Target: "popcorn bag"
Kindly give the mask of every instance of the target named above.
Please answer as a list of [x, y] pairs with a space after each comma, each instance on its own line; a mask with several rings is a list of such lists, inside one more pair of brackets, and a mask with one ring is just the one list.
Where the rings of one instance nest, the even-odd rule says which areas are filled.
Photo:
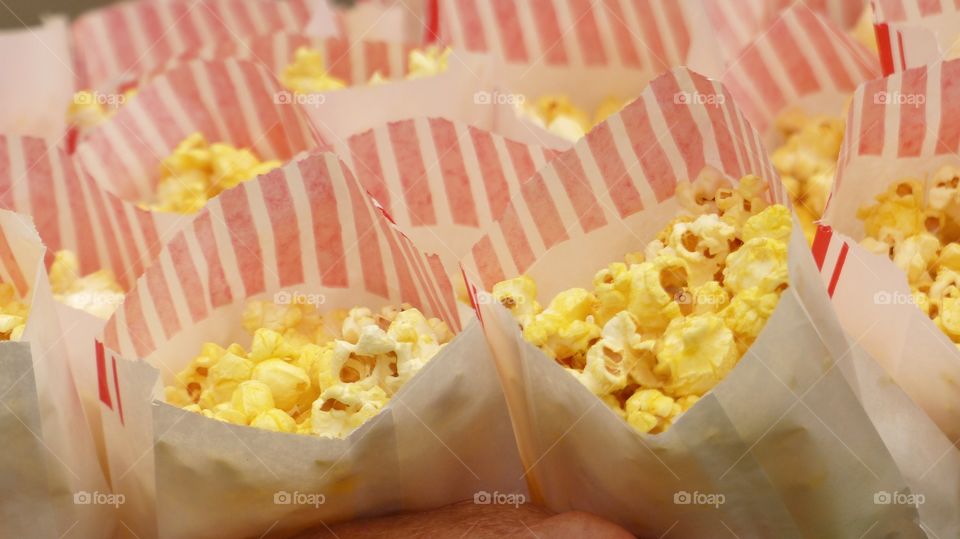
[[85, 537], [107, 537], [113, 532], [115, 505], [123, 502], [111, 495], [101, 469], [97, 464], [94, 443], [88, 431], [59, 330], [54, 302], [43, 265], [44, 248], [29, 218], [0, 209], [0, 277], [3, 299], [4, 342], [0, 343], [0, 421], [4, 434], [4, 449], [0, 461], [0, 517], [2, 537], [62, 536], [73, 532]]
[[278, 32], [295, 32], [302, 29], [311, 16], [312, 0], [201, 0], [197, 1], [177, 0], [159, 2], [147, 0], [120, 3], [87, 12], [72, 24], [72, 39], [75, 52], [74, 67], [79, 79], [79, 88], [100, 89], [139, 80], [139, 76], [189, 51], [226, 42], [240, 43], [256, 35]]
[[[642, 249], [664, 223], [691, 223], [675, 219], [682, 204], [711, 205], [714, 199], [702, 187], [719, 182], [718, 175], [741, 182], [730, 191], [716, 191], [716, 204], [732, 211], [757, 211], [767, 204], [760, 198], [744, 198], [758, 186], [754, 173], [769, 180], [768, 201], [789, 204], [759, 139], [722, 86], [685, 69], [677, 69], [656, 79], [641, 97], [552, 161], [525, 184], [499, 221], [462, 262], [497, 364], [532, 496], [552, 510], [582, 509], [612, 520], [641, 536], [709, 537], [722, 526], [739, 536], [820, 537], [900, 534], [922, 537], [914, 506], [877, 504], [877, 493], [910, 491], [847, 375], [844, 361], [853, 351], [833, 315], [798, 225], [767, 231], [784, 238], [782, 267], [730, 271], [730, 267], [753, 255], [730, 255], [724, 274], [730, 287], [746, 275], [788, 277], [788, 286], [767, 315], [732, 312], [742, 358], [713, 389], [694, 399], [680, 399], [687, 408], [671, 420], [655, 407], [638, 415], [639, 420], [654, 419], [654, 434], [638, 434], [631, 405], [646, 406], [639, 390], [627, 403], [628, 413], [594, 393], [605, 377], [621, 372], [617, 366], [588, 353], [588, 367], [563, 368], [518, 332], [517, 321], [501, 302], [518, 314], [533, 305], [519, 281], [502, 281], [523, 274], [533, 279], [542, 299], [571, 286], [587, 284], [599, 265]], [[726, 331], [702, 328], [663, 345], [684, 348], [716, 358], [733, 348], [715, 338]], [[696, 317], [676, 318], [680, 325], [711, 321], [711, 302], [683, 289], [675, 294], [666, 291], [662, 313], [683, 312], [680, 302], [704, 311]], [[683, 91], [715, 96], [710, 105], [677, 102], [672, 97]], [[560, 317], [573, 289], [550, 303], [542, 322]], [[613, 346], [607, 323], [598, 344]], [[767, 239], [747, 240], [746, 254]], [[644, 260], [644, 254], [629, 254], [626, 259]], [[676, 383], [686, 379], [679, 364]], [[538, 314], [520, 325], [541, 322]]]
[[[197, 215], [191, 226], [180, 231], [138, 283], [104, 331], [99, 366], [104, 372], [101, 396], [114, 485], [131, 500], [143, 502], [122, 517], [138, 537], [201, 537], [286, 535], [308, 526], [401, 511], [423, 510], [471, 498], [478, 492], [508, 492], [527, 495], [506, 408], [481, 329], [474, 320], [461, 329], [452, 288], [437, 257], [424, 255], [382, 216], [343, 165], [330, 153], [309, 156], [222, 194]], [[268, 431], [225, 422], [163, 402], [181, 393], [163, 388], [189, 373], [204, 342], [240, 346], [259, 354], [270, 331], [256, 330], [252, 345], [237, 329], [251, 314], [245, 303], [258, 300], [317, 307], [325, 317], [339, 308], [408, 303], [428, 316], [438, 316], [457, 334], [409, 379], [382, 409], [345, 438]], [[313, 417], [337, 417], [338, 410], [313, 407]], [[244, 396], [249, 386], [234, 388]]]
[[947, 1], [893, 0], [875, 0], [872, 2], [875, 12], [874, 23], [880, 59], [884, 74], [890, 74], [960, 56], [960, 33], [957, 29], [960, 22], [960, 5]]
[[[932, 418], [951, 441], [960, 438], [960, 402], [954, 381], [960, 378], [960, 351], [924, 310], [926, 303], [917, 303], [927, 296], [938, 305], [942, 300], [940, 292], [914, 296], [915, 278], [908, 283], [907, 270], [920, 278], [929, 252], [921, 251], [911, 267], [904, 250], [895, 264], [883, 250], [901, 251], [905, 240], [914, 233], [947, 231], [950, 217], [941, 210], [937, 192], [950, 192], [949, 171], [944, 185], [941, 170], [945, 165], [957, 166], [958, 130], [948, 119], [956, 116], [960, 61], [951, 61], [919, 68], [865, 83], [856, 91], [847, 122], [854, 127], [844, 142], [835, 187], [822, 226], [814, 243], [814, 253], [839, 318], [847, 331]], [[900, 237], [880, 238], [885, 243], [880, 250], [875, 234], [885, 226], [882, 213], [868, 213], [866, 222], [861, 211], [883, 193], [900, 186], [919, 197], [916, 206], [906, 200], [900, 209], [883, 210], [893, 219], [903, 218]], [[900, 104], [889, 96], [900, 96], [914, 105]], [[863, 246], [858, 243], [869, 235], [873, 239]], [[919, 229], [910, 221], [912, 215], [920, 224]]]

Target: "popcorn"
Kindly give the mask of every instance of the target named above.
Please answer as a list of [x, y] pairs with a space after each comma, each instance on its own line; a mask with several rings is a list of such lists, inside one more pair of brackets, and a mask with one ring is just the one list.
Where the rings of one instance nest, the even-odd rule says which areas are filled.
[[253, 336], [249, 352], [235, 342], [225, 349], [214, 343], [203, 344], [201, 351], [164, 391], [167, 402], [221, 421], [281, 432], [337, 437], [347, 436], [384, 407], [392, 396], [454, 337], [443, 321], [426, 317], [418, 310], [406, 304], [384, 307], [378, 312], [360, 306], [349, 311], [335, 310], [322, 315], [312, 306], [299, 304], [281, 305], [252, 299], [246, 305], [240, 320], [244, 329]]
[[55, 299], [71, 307], [83, 310], [104, 319], [109, 318], [117, 306], [123, 301], [124, 291], [117, 282], [113, 273], [109, 270], [99, 270], [84, 276], [79, 275], [79, 262], [75, 253], [68, 250], [56, 251], [49, 273], [51, 288]]
[[560, 137], [572, 141], [579, 140], [595, 126], [622, 109], [626, 102], [615, 96], [609, 96], [601, 102], [592, 116], [572, 103], [569, 97], [559, 94], [539, 96], [531, 105], [524, 102], [518, 105], [518, 112], [540, 126]]
[[[82, 90], [75, 93], [67, 109], [66, 116], [68, 124], [84, 129], [92, 128], [110, 119], [118, 110], [119, 106], [127, 102], [137, 93], [137, 89], [133, 88], [126, 91], [118, 97], [114, 96], [103, 96], [91, 90]], [[114, 106], [108, 108], [107, 101]], [[111, 97], [105, 101], [104, 97]]]
[[875, 202], [858, 209], [857, 216], [864, 221], [865, 236], [861, 242], [863, 247], [873, 253], [889, 257], [905, 274], [915, 304], [925, 314], [955, 343], [960, 343], [960, 245], [960, 196], [960, 168], [948, 165], [940, 168], [930, 176], [925, 194], [922, 180], [909, 178], [893, 182], [886, 190], [875, 197]]
[[[681, 182], [677, 189], [679, 203], [689, 206], [691, 214], [676, 217], [648, 243], [643, 253], [633, 252], [599, 270], [593, 277], [592, 289], [573, 288], [560, 292], [541, 311], [534, 280], [525, 275], [494, 284], [493, 296], [508, 308], [519, 324], [523, 337], [556, 361], [608, 407], [639, 432], [656, 434], [667, 429], [732, 370], [766, 325], [788, 283], [787, 246], [792, 230], [792, 217], [787, 207], [765, 203], [766, 183], [755, 176], [746, 176], [733, 188], [717, 170], [706, 169], [692, 182]], [[913, 251], [929, 259], [926, 243], [920, 242]]]
[[[327, 70], [322, 52], [308, 47], [300, 47], [295, 51], [292, 63], [285, 67], [279, 81], [288, 89], [299, 94], [319, 93], [344, 89], [348, 84], [343, 80], [333, 76]], [[447, 71], [449, 57], [452, 51], [449, 47], [442, 49], [436, 46], [429, 46], [423, 49], [413, 49], [408, 55], [407, 72], [406, 79], [428, 78]], [[368, 85], [377, 85], [390, 82], [377, 70], [368, 81]]]
[[21, 339], [24, 330], [29, 310], [28, 306], [17, 299], [16, 292], [12, 284], [8, 283], [0, 283], [0, 340], [16, 341]]
[[249, 149], [239, 149], [224, 143], [208, 144], [201, 133], [193, 133], [181, 142], [169, 157], [163, 160], [156, 195], [156, 201], [141, 204], [145, 209], [188, 214], [197, 212], [210, 200], [223, 191], [271, 170], [281, 165], [279, 161], [260, 161]]
[[415, 49], [409, 52], [408, 59], [408, 70], [407, 79], [414, 79], [431, 77], [447, 71], [448, 59], [453, 49], [448, 47], [441, 50], [439, 47], [432, 45], [421, 50]]

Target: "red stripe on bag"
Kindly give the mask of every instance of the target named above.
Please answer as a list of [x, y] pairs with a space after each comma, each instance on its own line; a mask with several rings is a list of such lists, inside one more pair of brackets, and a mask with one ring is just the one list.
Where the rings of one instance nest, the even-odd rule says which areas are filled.
[[126, 206], [121, 200], [114, 196], [108, 196], [108, 201], [112, 209], [114, 218], [117, 228], [112, 232], [120, 237], [120, 240], [128, 259], [132, 280], [141, 275], [144, 269], [143, 259], [138, 253], [137, 247], [128, 218], [126, 211]]
[[221, 262], [218, 245], [214, 236], [209, 210], [202, 210], [195, 219], [193, 223], [194, 233], [200, 251], [206, 260], [207, 272], [206, 280], [213, 309], [232, 303], [233, 296]]
[[[460, 267], [462, 279], [466, 289], [472, 310], [473, 310], [482, 328], [484, 326], [483, 317], [480, 308], [477, 296], [477, 287], [472, 284], [467, 277], [465, 270], [462, 265]], [[484, 239], [488, 240], [490, 238], [486, 237]]]
[[121, 425], [125, 425], [125, 422], [118, 377], [116, 363], [116, 357], [111, 356], [112, 362], [113, 380], [116, 393], [117, 408], [119, 415]]
[[207, 314], [204, 289], [199, 274], [193, 259], [190, 255], [184, 233], [180, 232], [168, 244], [167, 251], [170, 255], [173, 267], [176, 269], [178, 281], [189, 310], [192, 322], [196, 323], [206, 318]]
[[[402, 249], [414, 276], [420, 284], [432, 311], [438, 316], [446, 320], [451, 318], [444, 314], [443, 305], [437, 293], [436, 289], [431, 283], [427, 277], [426, 267], [422, 258], [422, 253], [412, 246], [412, 242], [407, 238], [401, 234], [399, 243]], [[396, 233], [396, 229], [392, 232]]]
[[483, 179], [487, 199], [490, 207], [491, 217], [495, 220], [499, 218], [510, 201], [510, 189], [501, 166], [501, 162], [495, 147], [492, 135], [486, 131], [470, 126], [469, 130], [480, 171]]
[[113, 408], [108, 382], [105, 359], [105, 352], [103, 343], [99, 340], [95, 340], [95, 353], [99, 398], [102, 403], [112, 410]]
[[[508, 248], [509, 253], [520, 273], [527, 270], [535, 261], [535, 257], [526, 234], [525, 228], [520, 221], [515, 205], [511, 203], [504, 212], [500, 221], [500, 226]], [[493, 283], [489, 282], [485, 273], [480, 273], [484, 278], [484, 285], [492, 286]]]
[[383, 220], [378, 220], [378, 224], [383, 232], [384, 238], [389, 249], [393, 260], [394, 275], [396, 276], [399, 289], [400, 296], [403, 301], [411, 303], [415, 305], [421, 303], [419, 295], [411, 274], [411, 268], [404, 256], [401, 248], [398, 244], [396, 236], [390, 233], [388, 229], [391, 226]]
[[[723, 170], [729, 172], [740, 171], [737, 154], [737, 150], [728, 127], [724, 109], [718, 106], [709, 106], [704, 108], [710, 121], [714, 140], [717, 146], [718, 153], [722, 163]], [[703, 95], [707, 95], [711, 92], [716, 92], [717, 88], [709, 80], [694, 76], [693, 80], [696, 90]], [[723, 94], [724, 100], [732, 100], [731, 96]]]
[[[313, 201], [310, 205], [312, 227], [319, 274], [321, 282], [324, 286], [341, 288], [349, 285], [338, 204], [320, 158], [308, 158], [297, 163], [301, 175], [308, 200]], [[361, 251], [366, 243], [370, 243], [370, 239], [357, 236]]]
[[676, 184], [672, 167], [652, 128], [646, 107], [639, 101], [634, 101], [635, 105], [623, 109], [620, 113], [634, 153], [638, 158], [647, 181], [654, 193], [659, 203], [673, 195]]
[[439, 40], [439, 0], [427, 0], [427, 4], [425, 11], [426, 23], [424, 27], [424, 34], [423, 39], [425, 43], [432, 44]]
[[5, 208], [13, 209], [12, 192], [13, 171], [10, 164], [10, 160], [8, 138], [0, 134], [0, 203]]
[[539, 3], [536, 8], [531, 10], [539, 39], [540, 50], [544, 56], [545, 63], [549, 65], [563, 65], [569, 62], [568, 54], [563, 39], [563, 35], [553, 0]]
[[[918, 99], [904, 99], [899, 106], [900, 119], [898, 153], [898, 157], [915, 157], [920, 155], [927, 132], [925, 102]], [[908, 98], [925, 95], [927, 79], [927, 68], [904, 71], [901, 76], [900, 95]]]
[[29, 286], [23, 275], [22, 270], [8, 241], [6, 230], [0, 230], [0, 262], [12, 281], [20, 297], [26, 297], [29, 290]]
[[793, 34], [789, 26], [781, 22], [775, 25], [777, 35], [768, 41], [776, 53], [780, 64], [786, 72], [797, 95], [806, 95], [820, 90], [816, 77], [810, 76], [813, 71], [812, 67], [805, 57], [803, 50]]
[[430, 118], [429, 123], [434, 144], [438, 157], [438, 163], [442, 176], [447, 199], [454, 223], [475, 227], [479, 227], [479, 220], [473, 195], [470, 188], [471, 183], [463, 160], [463, 156], [455, 127], [450, 121]]
[[143, 309], [142, 299], [136, 288], [135, 291], [126, 295], [122, 306], [124, 315], [127, 334], [131, 336], [132, 343], [138, 357], [145, 357], [155, 350], [155, 346]]
[[387, 208], [391, 208], [391, 197], [384, 179], [384, 173], [376, 141], [376, 132], [372, 129], [349, 137], [348, 143], [356, 177], [364, 188], [378, 201]]
[[493, 30], [499, 34], [501, 45], [501, 56], [510, 62], [524, 63], [531, 60], [523, 38], [524, 32], [521, 28], [517, 6], [514, 0], [488, 0], [496, 20]]
[[552, 170], [556, 173], [565, 192], [577, 215], [581, 228], [586, 232], [599, 228], [607, 224], [603, 211], [586, 180], [586, 175], [583, 170], [579, 157], [574, 152], [568, 152], [563, 154], [553, 162]]
[[940, 0], [917, 0], [918, 7], [920, 12], [921, 16], [927, 16], [937, 14], [942, 12]]
[[[377, 240], [376, 224], [374, 222], [375, 216], [369, 211], [369, 197], [355, 188], [353, 182], [348, 182], [348, 186], [356, 230], [357, 244], [359, 245], [361, 269], [366, 290], [384, 297], [389, 297], [389, 288], [383, 261], [383, 254]], [[326, 164], [323, 164], [324, 168], [323, 181], [329, 182], [330, 173], [326, 169]], [[344, 173], [349, 176], [349, 171], [345, 169]]]
[[902, 33], [898, 30], [897, 32], [898, 46], [901, 66], [901, 70], [906, 70], [907, 66], [906, 65], [906, 61], [904, 49], [903, 37]]
[[747, 73], [749, 80], [755, 81], [754, 88], [758, 91], [763, 102], [767, 103], [769, 110], [779, 110], [786, 104], [779, 83], [774, 79], [770, 68], [760, 52], [761, 46], [751, 45], [747, 50], [743, 52], [741, 58], [736, 64]]
[[657, 72], [669, 69], [670, 62], [668, 60], [663, 41], [657, 22], [653, 16], [645, 16], [642, 14], [652, 14], [653, 10], [652, 4], [653, 0], [634, 0], [635, 11], [640, 14], [639, 18], [643, 37], [643, 43], [648, 52], [651, 56], [651, 67]]
[[454, 18], [458, 19], [462, 26], [461, 31], [467, 50], [477, 52], [484, 52], [489, 50], [489, 46], [486, 40], [486, 29], [483, 24], [477, 4], [477, 0], [455, 0], [457, 5], [456, 14]]
[[538, 173], [523, 185], [522, 194], [537, 230], [546, 248], [548, 249], [569, 238], [565, 226], [544, 178]]
[[849, 247], [845, 242], [841, 247], [841, 248], [831, 279], [828, 289], [828, 296], [832, 298], [834, 294], [848, 251]]
[[159, 239], [155, 221], [153, 216], [150, 212], [142, 211], [138, 208], [133, 208], [132, 210], [141, 230], [147, 250], [148, 255], [150, 260], [155, 259], [164, 245]]
[[811, 248], [818, 270], [822, 271], [826, 255], [833, 233], [831, 227], [823, 225], [818, 225], [813, 244]]
[[[492, 285], [505, 279], [505, 275], [499, 262], [490, 236], [484, 236], [472, 247], [471, 252], [473, 258], [476, 262], [479, 274], [483, 284], [488, 287], [492, 287]], [[474, 293], [471, 293], [471, 300], [475, 299]], [[475, 310], [478, 306], [474, 303]], [[467, 280], [465, 274], [463, 279]]]
[[613, 136], [608, 123], [604, 122], [592, 130], [586, 138], [600, 173], [606, 184], [609, 191], [616, 189], [617, 196], [611, 198], [620, 216], [625, 217], [633, 214], [643, 209], [643, 204], [639, 191], [631, 178], [615, 145]]
[[633, 68], [640, 68], [642, 65], [642, 61], [635, 45], [634, 35], [629, 27], [625, 25], [626, 17], [619, 0], [604, 0], [604, 6], [611, 16], [607, 18], [610, 22], [613, 33], [616, 46], [619, 53], [621, 63], [625, 66]]
[[[110, 37], [111, 44], [128, 44], [133, 42], [131, 29], [124, 17], [125, 13], [130, 12], [132, 15], [132, 10], [122, 9], [107, 10], [105, 20], [107, 26], [105, 35]], [[128, 46], [114, 46], [110, 48], [110, 54], [116, 58], [118, 72], [130, 71], [134, 69], [140, 61], [142, 57], [137, 54], [134, 47]]]
[[144, 36], [146, 42], [153, 44], [150, 49], [160, 58], [169, 58], [172, 53], [169, 40], [164, 39], [164, 34], [169, 30], [161, 21], [157, 4], [150, 2], [144, 2], [136, 4], [144, 10], [143, 17], [140, 17], [140, 29]]
[[690, 46], [689, 24], [685, 19], [681, 2], [666, 1], [661, 4], [665, 11], [669, 30], [669, 35], [673, 37], [674, 43], [679, 56], [676, 60], [682, 61], [687, 58]]
[[937, 154], [945, 154], [957, 152], [960, 148], [960, 122], [956, 121], [960, 113], [960, 64], [960, 60], [954, 60], [940, 64], [941, 75], [940, 92], [940, 98], [941, 110], [936, 151]]
[[[804, 9], [792, 10], [804, 32], [812, 42], [820, 59], [819, 64], [827, 69], [835, 86], [840, 89], [853, 89], [856, 84], [851, 78], [841, 58], [838, 46], [846, 46], [845, 37], [835, 33], [820, 20], [812, 11]], [[803, 73], [806, 78], [810, 73]]]
[[388, 124], [389, 137], [394, 151], [404, 198], [413, 226], [432, 225], [437, 224], [435, 211], [431, 193], [422, 183], [426, 180], [427, 171], [422, 158], [419, 139], [413, 120]]
[[92, 218], [89, 212], [92, 208], [88, 202], [89, 198], [73, 167], [64, 170], [64, 181], [72, 218], [71, 223], [76, 238], [77, 254], [81, 272], [86, 274], [106, 267], [101, 262], [94, 242], [86, 241], [87, 239], [96, 237], [93, 231]]
[[879, 94], [886, 91], [886, 79], [879, 79], [866, 82], [863, 86], [861, 118], [861, 124], [858, 129], [859, 139], [858, 155], [879, 155], [882, 151], [885, 139], [885, 107], [880, 101]]
[[445, 303], [447, 311], [449, 314], [449, 324], [456, 326], [457, 330], [463, 329], [459, 322], [456, 294], [453, 288], [451, 281], [439, 256], [435, 255], [427, 255], [427, 262], [432, 273], [434, 281], [440, 290], [441, 300]]
[[145, 278], [151, 299], [164, 332], [165, 339], [169, 339], [180, 330], [180, 323], [172, 299], [171, 293], [161, 264], [154, 264], [145, 272]]
[[364, 80], [369, 79], [377, 71], [383, 76], [388, 78], [392, 76], [390, 68], [388, 49], [387, 43], [378, 41], [376, 42], [365, 41], [363, 44], [365, 63], [365, 75]]
[[49, 148], [42, 140], [28, 137], [21, 139], [25, 161], [28, 165], [26, 181], [29, 192], [30, 208], [30, 213], [33, 218], [34, 224], [44, 244], [52, 251], [61, 249], [63, 245], [58, 217], [64, 209], [58, 208], [54, 189], [53, 174], [49, 152], [57, 150]]
[[[677, 103], [677, 97], [682, 92], [675, 75], [671, 73], [667, 73], [651, 85], [651, 89], [658, 99], [659, 107], [673, 139], [676, 147], [683, 158], [686, 166], [687, 177], [694, 178], [705, 165], [703, 137], [695, 120], [690, 106]], [[717, 107], [709, 104], [702, 108]], [[714, 88], [710, 94], [718, 93]]]
[[593, 5], [599, 4], [596, 0], [569, 0], [570, 9], [575, 20], [574, 29], [576, 33], [582, 53], [582, 59], [588, 65], [606, 65], [608, 61], [603, 45]]
[[279, 283], [281, 287], [287, 287], [305, 282], [302, 257], [299, 220], [291, 219], [296, 214], [292, 197], [287, 180], [282, 170], [276, 169], [260, 179], [260, 186], [265, 206], [269, 209], [268, 214], [272, 228]]
[[264, 270], [262, 262], [263, 256], [259, 233], [251, 212], [246, 184], [242, 184], [236, 187], [223, 192], [219, 197], [226, 227], [229, 231], [229, 235], [237, 265], [237, 269], [244, 284], [245, 296], [249, 297], [265, 291], [265, 281]]

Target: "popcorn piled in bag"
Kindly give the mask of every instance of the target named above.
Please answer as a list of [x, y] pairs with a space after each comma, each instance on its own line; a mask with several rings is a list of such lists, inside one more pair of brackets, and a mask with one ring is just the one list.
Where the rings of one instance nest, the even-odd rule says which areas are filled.
[[238, 148], [226, 143], [209, 144], [201, 133], [197, 132], [184, 139], [162, 163], [160, 179], [156, 191], [156, 201], [143, 204], [144, 208], [154, 211], [170, 212], [187, 214], [194, 213], [223, 191], [280, 166], [281, 161], [271, 160], [261, 162], [251, 150]]
[[5, 282], [0, 282], [0, 341], [18, 341], [22, 336], [26, 325], [26, 321], [29, 314], [29, 307], [19, 299], [15, 289], [12, 284]]
[[264, 301], [249, 301], [242, 316], [244, 329], [253, 337], [249, 352], [236, 342], [224, 349], [213, 342], [204, 344], [201, 353], [176, 378], [175, 384], [166, 388], [167, 402], [221, 421], [281, 432], [294, 432], [343, 439], [381, 410], [398, 389], [420, 370], [453, 336], [446, 324], [439, 319], [426, 317], [410, 305], [386, 306], [376, 313], [365, 307], [332, 311], [322, 316], [313, 305], [280, 304]]
[[923, 183], [915, 179], [906, 179], [892, 183], [887, 190], [877, 195], [874, 203], [864, 205], [856, 214], [863, 222], [865, 236], [860, 243], [867, 251], [890, 258], [906, 275], [915, 304], [960, 348], [960, 168], [948, 165], [942, 167], [930, 176], [927, 190]]
[[[330, 74], [324, 62], [323, 53], [319, 50], [307, 47], [299, 47], [295, 52], [293, 61], [285, 67], [280, 77], [282, 84], [292, 91], [305, 94], [344, 89], [348, 86], [345, 81]], [[446, 71], [451, 50], [449, 47], [442, 49], [436, 46], [430, 46], [423, 49], [416, 49], [409, 51], [406, 80], [431, 77]], [[390, 81], [381, 74], [380, 70], [375, 70], [367, 84], [382, 84]]]
[[112, 271], [105, 269], [81, 276], [77, 256], [74, 252], [67, 250], [56, 251], [49, 273], [50, 284], [55, 299], [71, 307], [83, 310], [106, 320], [123, 300], [124, 291], [117, 281]]
[[844, 133], [844, 122], [841, 118], [824, 115], [810, 115], [799, 109], [792, 109], [779, 114], [774, 125], [785, 142], [772, 153], [771, 159], [788, 192], [804, 233], [808, 241], [812, 241], [816, 228], [815, 223], [821, 217], [831, 190], [837, 160]]
[[495, 284], [491, 293], [519, 320], [524, 338], [553, 358], [639, 432], [662, 432], [730, 372], [761, 331], [787, 286], [787, 244], [791, 229], [791, 214], [784, 205], [766, 205], [764, 194], [767, 184], [755, 176], [745, 176], [734, 190], [726, 185], [705, 196], [689, 196], [722, 181], [708, 174], [677, 187], [691, 214], [678, 216], [649, 243], [643, 253], [632, 253], [596, 273], [592, 290], [573, 288], [558, 293], [543, 310], [536, 297], [536, 284], [530, 277], [522, 276]]
[[530, 104], [522, 103], [518, 105], [518, 111], [537, 125], [546, 129], [550, 132], [567, 140], [575, 141], [581, 138], [594, 127], [619, 110], [627, 103], [623, 100], [614, 96], [609, 96], [600, 103], [592, 116], [574, 104], [567, 95], [543, 95], [539, 97]]
[[136, 87], [127, 90], [120, 95], [104, 100], [102, 95], [90, 90], [83, 90], [75, 93], [66, 113], [68, 123], [82, 129], [94, 127], [108, 120], [117, 112], [118, 108], [135, 96], [137, 92]]

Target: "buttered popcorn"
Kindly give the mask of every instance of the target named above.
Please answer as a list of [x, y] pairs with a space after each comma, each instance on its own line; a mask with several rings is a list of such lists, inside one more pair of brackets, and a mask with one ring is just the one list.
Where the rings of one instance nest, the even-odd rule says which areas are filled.
[[55, 299], [71, 307], [83, 310], [104, 319], [109, 318], [122, 301], [125, 294], [111, 270], [101, 270], [82, 276], [79, 271], [79, 262], [75, 253], [67, 249], [56, 252], [49, 273], [50, 284]]
[[103, 123], [114, 115], [120, 107], [134, 97], [138, 91], [134, 87], [121, 94], [104, 94], [89, 90], [83, 90], [75, 93], [67, 109], [67, 122], [82, 129], [91, 128]]
[[535, 281], [524, 275], [495, 284], [492, 295], [514, 315], [525, 339], [554, 359], [638, 432], [661, 433], [731, 371], [762, 330], [788, 285], [787, 247], [792, 226], [791, 213], [784, 205], [767, 205], [764, 196], [767, 184], [754, 176], [744, 177], [735, 189], [715, 171], [707, 170], [694, 181], [678, 185], [678, 197], [689, 214], [674, 219], [641, 252], [631, 253], [597, 272], [590, 288], [574, 288], [559, 292], [543, 309], [538, 301]]
[[4, 282], [0, 282], [0, 341], [16, 341], [20, 340], [23, 334], [29, 312], [29, 307], [19, 299], [16, 291], [12, 284]]
[[610, 96], [600, 103], [592, 116], [587, 112], [577, 106], [565, 95], [542, 95], [531, 103], [524, 103], [518, 106], [520, 112], [537, 124], [554, 134], [570, 141], [576, 141], [586, 135], [592, 128], [623, 108], [627, 102], [614, 96]]
[[434, 318], [427, 318], [418, 310], [407, 305], [385, 307], [378, 311], [360, 307], [347, 310], [335, 310], [322, 315], [313, 306], [297, 304], [283, 305], [265, 301], [249, 301], [242, 314], [242, 327], [253, 336], [249, 351], [235, 343], [225, 349], [214, 343], [204, 343], [200, 352], [166, 389], [167, 402], [221, 421], [274, 431], [343, 438], [379, 412], [394, 394], [454, 337], [444, 322]]
[[843, 119], [829, 116], [809, 116], [797, 108], [785, 112], [778, 117], [774, 124], [786, 142], [772, 153], [772, 161], [790, 197], [805, 235], [811, 243], [816, 230], [815, 222], [821, 218], [832, 187], [836, 164], [845, 129]]
[[944, 166], [927, 179], [926, 189], [923, 182], [917, 179], [904, 179], [893, 183], [886, 190], [875, 197], [875, 202], [859, 209], [857, 216], [863, 221], [865, 236], [860, 245], [873, 253], [888, 257], [905, 273], [915, 304], [960, 348], [960, 167]]
[[239, 149], [224, 143], [209, 144], [201, 133], [193, 133], [181, 142], [161, 164], [155, 201], [143, 203], [143, 207], [148, 210], [186, 214], [198, 212], [209, 200], [226, 190], [280, 166], [282, 162], [274, 160], [261, 162], [250, 149]]
[[[291, 91], [302, 94], [318, 93], [347, 88], [346, 82], [329, 73], [321, 51], [307, 47], [300, 47], [295, 52], [292, 63], [286, 66], [280, 78], [283, 85]], [[431, 46], [422, 49], [415, 49], [409, 52], [406, 79], [416, 79], [434, 76], [446, 71], [451, 49]], [[367, 83], [374, 85], [390, 82], [377, 70]]]

